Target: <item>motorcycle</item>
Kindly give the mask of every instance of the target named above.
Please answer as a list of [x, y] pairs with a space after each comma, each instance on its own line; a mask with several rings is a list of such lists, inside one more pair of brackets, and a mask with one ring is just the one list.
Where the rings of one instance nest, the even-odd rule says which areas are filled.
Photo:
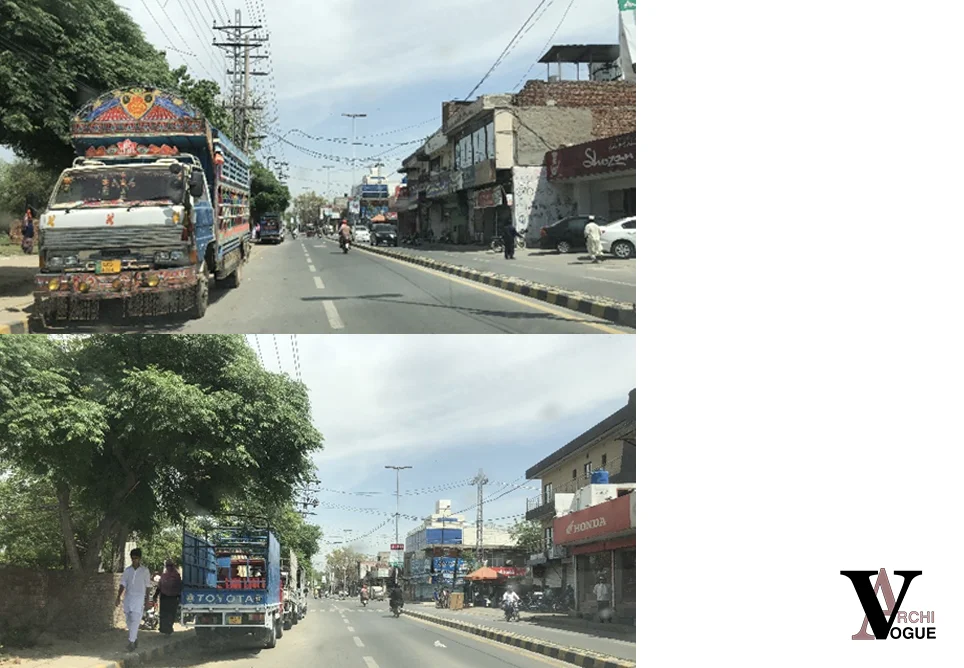
[[144, 612], [142, 618], [140, 626], [142, 629], [149, 630], [157, 630], [159, 626], [159, 617], [156, 604], [154, 602], [150, 602]]
[[367, 607], [368, 600], [367, 597], [363, 597], [360, 599], [363, 607]]
[[402, 604], [392, 603], [390, 606], [392, 614], [397, 618], [400, 614], [402, 608]]
[[347, 240], [343, 239], [340, 243], [343, 253], [347, 254], [350, 249], [351, 244], [350, 240]]
[[505, 617], [505, 621], [509, 622], [512, 621], [520, 621], [519, 607], [518, 603], [512, 603], [506, 602], [503, 606]]

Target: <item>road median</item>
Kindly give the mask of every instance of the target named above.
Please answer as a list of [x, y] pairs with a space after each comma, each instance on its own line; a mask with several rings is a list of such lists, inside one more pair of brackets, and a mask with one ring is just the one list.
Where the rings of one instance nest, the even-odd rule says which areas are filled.
[[525, 296], [635, 329], [636, 325], [636, 314], [635, 305], [602, 297], [564, 289], [497, 273], [483, 271], [436, 260], [428, 257], [399, 252], [374, 246], [356, 245], [355, 249], [415, 264]]
[[418, 619], [465, 632], [546, 656], [585, 668], [634, 668], [637, 663], [579, 648], [562, 646], [542, 639], [530, 637], [520, 633], [508, 632], [460, 620], [448, 619], [420, 611], [415, 611], [405, 608], [403, 614]]

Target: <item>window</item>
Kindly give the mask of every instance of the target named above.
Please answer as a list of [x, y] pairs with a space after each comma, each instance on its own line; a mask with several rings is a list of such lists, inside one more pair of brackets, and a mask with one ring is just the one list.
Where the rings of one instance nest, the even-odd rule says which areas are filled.
[[478, 163], [484, 161], [486, 158], [486, 148], [485, 129], [483, 128], [476, 131], [473, 135], [473, 143], [474, 163]]
[[552, 525], [544, 528], [544, 537], [545, 549], [548, 550], [553, 546], [553, 532]]
[[487, 155], [489, 159], [495, 159], [495, 136], [494, 123], [489, 123], [486, 128]]
[[625, 229], [636, 229], [636, 223], [635, 219], [630, 221], [629, 221], [622, 224], [622, 228]]
[[607, 462], [607, 455], [603, 454], [601, 458], [601, 467], [605, 469]]
[[572, 478], [574, 481], [577, 477], [577, 469], [574, 468], [572, 471]]
[[552, 502], [553, 498], [552, 483], [547, 483], [544, 487], [544, 494], [543, 501], [544, 499], [544, 504], [548, 504]]
[[592, 465], [591, 461], [588, 461], [584, 463], [584, 477], [589, 478], [591, 474], [592, 470]]

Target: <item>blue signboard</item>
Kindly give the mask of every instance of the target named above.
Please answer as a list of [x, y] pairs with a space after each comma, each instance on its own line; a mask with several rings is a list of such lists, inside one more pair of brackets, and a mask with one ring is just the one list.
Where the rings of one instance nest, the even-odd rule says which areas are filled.
[[377, 185], [361, 185], [361, 197], [366, 198], [388, 198], [388, 185], [385, 184]]
[[426, 544], [437, 544], [458, 545], [462, 543], [462, 529], [426, 529]]
[[180, 597], [183, 605], [263, 605], [267, 603], [267, 592], [263, 590], [217, 590], [184, 588]]

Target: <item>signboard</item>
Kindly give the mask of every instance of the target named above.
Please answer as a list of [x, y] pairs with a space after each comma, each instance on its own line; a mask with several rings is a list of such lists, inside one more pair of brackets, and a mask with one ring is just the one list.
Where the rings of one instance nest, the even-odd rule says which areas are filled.
[[384, 579], [389, 577], [389, 569], [387, 568], [378, 568], [377, 571], [377, 578]]
[[398, 568], [404, 567], [404, 544], [391, 544], [391, 548], [389, 560], [390, 567]]
[[186, 604], [195, 605], [263, 604], [267, 602], [267, 593], [263, 590], [212, 590], [208, 589], [198, 590], [186, 588], [182, 590], [181, 602]]
[[632, 528], [630, 509], [631, 500], [629, 494], [573, 513], [556, 518], [553, 523], [553, 539], [555, 543], [560, 545], [579, 542], [612, 534]]
[[349, 202], [349, 209], [350, 213], [358, 215], [360, 211], [360, 204], [357, 200]]
[[528, 574], [528, 567], [490, 567], [497, 573], [509, 577], [521, 577]]
[[362, 185], [360, 191], [362, 197], [367, 198], [377, 198], [388, 199], [388, 184], [383, 184], [379, 185]]
[[498, 185], [497, 187], [476, 191], [475, 204], [475, 208], [480, 209], [497, 207], [502, 205], [503, 201], [503, 189]]
[[388, 220], [397, 220], [398, 218], [398, 213], [393, 211], [390, 211], [384, 214]]
[[603, 174], [633, 171], [636, 167], [635, 153], [636, 145], [635, 132], [585, 143], [553, 151], [547, 152], [545, 161], [547, 169], [547, 179], [551, 181]]

